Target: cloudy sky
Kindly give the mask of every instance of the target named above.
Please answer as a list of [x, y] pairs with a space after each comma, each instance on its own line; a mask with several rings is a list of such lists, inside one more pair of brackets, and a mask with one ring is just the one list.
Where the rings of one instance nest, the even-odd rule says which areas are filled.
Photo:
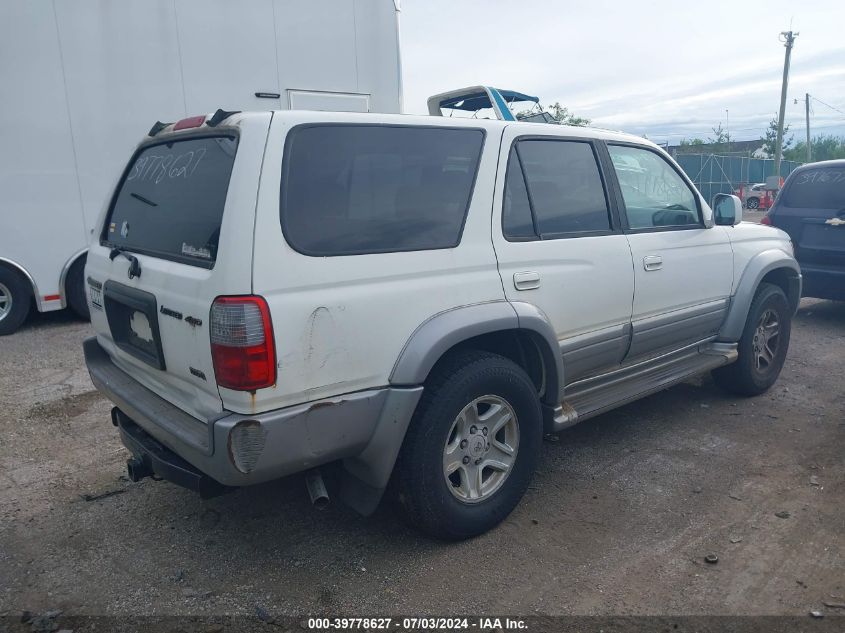
[[591, 118], [595, 125], [633, 132], [659, 142], [711, 136], [713, 127], [729, 118], [731, 136], [737, 140], [760, 138], [779, 106], [784, 47], [778, 40], [780, 30], [800, 31], [793, 50], [786, 115], [797, 140], [804, 135], [804, 96], [805, 92], [837, 109], [830, 108], [811, 98], [811, 132], [845, 134], [845, 0], [746, 0], [690, 2], [664, 0], [632, 2], [601, 0], [582, 2], [554, 0], [402, 0], [401, 27], [406, 112], [425, 113], [427, 96], [466, 85], [488, 84], [538, 95], [544, 104], [559, 101], [576, 114]]

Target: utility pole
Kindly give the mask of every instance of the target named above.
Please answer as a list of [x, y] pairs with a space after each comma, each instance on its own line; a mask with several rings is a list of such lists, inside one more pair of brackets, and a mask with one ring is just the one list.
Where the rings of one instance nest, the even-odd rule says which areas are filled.
[[726, 132], [728, 148], [728, 155], [730, 155], [731, 151], [730, 126], [729, 128], [729, 109], [726, 109]]
[[812, 153], [810, 129], [810, 95], [807, 93], [805, 93], [805, 104], [806, 126], [806, 154], [807, 162], [811, 162], [812, 158]]
[[776, 176], [780, 177], [784, 123], [789, 71], [791, 53], [795, 38], [800, 34], [796, 32], [790, 31], [780, 33], [785, 37], [784, 44], [786, 49], [783, 74], [781, 98], [776, 141], [774, 171]]

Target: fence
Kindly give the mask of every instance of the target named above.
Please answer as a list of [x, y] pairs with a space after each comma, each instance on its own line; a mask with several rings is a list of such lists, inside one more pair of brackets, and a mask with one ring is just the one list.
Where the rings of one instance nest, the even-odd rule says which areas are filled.
[[[680, 154], [675, 157], [680, 166], [691, 179], [707, 201], [711, 201], [716, 193], [734, 193], [740, 183], [758, 183], [765, 182], [768, 176], [774, 175], [774, 160], [753, 158], [738, 156], [725, 156], [710, 154]], [[784, 178], [803, 163], [783, 160], [781, 164], [781, 174]]]

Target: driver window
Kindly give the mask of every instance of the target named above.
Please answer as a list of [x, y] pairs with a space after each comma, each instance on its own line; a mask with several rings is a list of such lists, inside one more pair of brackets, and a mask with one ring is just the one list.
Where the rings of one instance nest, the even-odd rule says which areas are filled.
[[629, 228], [636, 229], [701, 226], [700, 218], [696, 196], [687, 184], [669, 163], [657, 153], [646, 149], [628, 146], [609, 145], [608, 149], [614, 166], [623, 196]]

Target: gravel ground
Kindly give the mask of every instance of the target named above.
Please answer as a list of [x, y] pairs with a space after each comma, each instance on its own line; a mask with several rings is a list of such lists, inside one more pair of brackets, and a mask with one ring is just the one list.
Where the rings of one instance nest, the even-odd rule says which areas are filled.
[[[0, 615], [61, 609], [65, 614], [255, 614], [256, 605], [275, 615], [317, 613], [373, 615], [394, 613], [633, 614], [785, 614], [805, 616], [813, 608], [832, 615], [843, 610], [823, 606], [825, 602], [845, 602], [845, 397], [841, 381], [845, 354], [845, 303], [804, 300], [794, 323], [792, 344], [781, 379], [769, 393], [750, 400], [722, 394], [708, 377], [688, 382], [570, 429], [544, 446], [538, 472], [524, 501], [498, 529], [467, 543], [445, 544], [423, 538], [399, 520], [388, 505], [366, 520], [336, 504], [319, 513], [309, 506], [301, 476], [207, 500], [165, 482], [130, 483], [122, 476], [127, 455], [109, 421], [110, 405], [93, 390], [82, 361], [81, 344], [91, 328], [62, 314], [37, 315], [20, 333], [0, 339]], [[711, 552], [720, 558], [714, 566], [702, 561]]]

